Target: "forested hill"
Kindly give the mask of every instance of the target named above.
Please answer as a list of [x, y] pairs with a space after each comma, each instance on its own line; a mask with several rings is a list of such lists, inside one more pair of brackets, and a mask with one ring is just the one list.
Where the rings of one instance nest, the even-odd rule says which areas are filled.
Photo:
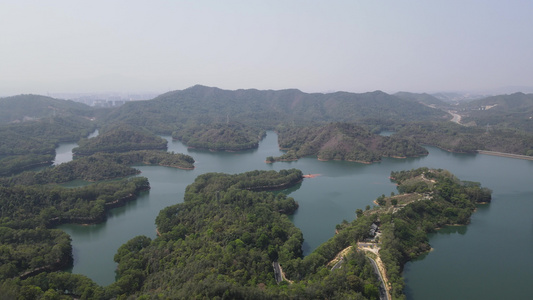
[[508, 95], [500, 95], [496, 96], [488, 97], [481, 99], [475, 100], [459, 105], [459, 109], [466, 109], [483, 110], [489, 112], [514, 112], [529, 111], [533, 109], [533, 94], [515, 93]]
[[[344, 231], [351, 240], [331, 244], [302, 259], [302, 232], [294, 226], [286, 215], [294, 212], [298, 205], [294, 199], [281, 194], [244, 190], [240, 188], [243, 181], [259, 186], [268, 181], [291, 181], [291, 177], [301, 177], [301, 170], [283, 170], [278, 173], [274, 171], [257, 171], [233, 175], [214, 173], [201, 175], [186, 190], [184, 202], [163, 209], [155, 220], [161, 235], [153, 241], [144, 236], [135, 237], [119, 248], [116, 255], [118, 281], [107, 288], [108, 294], [118, 298], [175, 299], [377, 299], [378, 284], [370, 264], [359, 251], [346, 256], [347, 263], [338, 272], [330, 272], [327, 262], [332, 260], [339, 250], [335, 246], [339, 244], [344, 248], [358, 236], [356, 230]], [[292, 270], [291, 285], [287, 281], [278, 284], [273, 268], [273, 262], [278, 262], [285, 268]], [[360, 226], [366, 234], [370, 225], [365, 223]]]
[[488, 131], [485, 126], [464, 126], [449, 122], [414, 122], [396, 128], [396, 137], [410, 139], [422, 144], [436, 146], [445, 150], [455, 152], [474, 153], [478, 150], [484, 150], [533, 156], [533, 135], [513, 129], [499, 128], [490, 127]]
[[524, 131], [533, 132], [533, 94], [516, 93], [509, 95], [502, 95], [490, 97], [469, 102], [458, 106], [459, 113], [463, 116], [462, 123], [469, 124], [475, 124], [479, 126], [495, 126], [505, 128], [512, 128], [519, 129]]
[[292, 127], [282, 128], [279, 132], [279, 144], [282, 149], [289, 150], [283, 156], [275, 158], [271, 157], [266, 158], [268, 162], [288, 160], [294, 160], [304, 156], [315, 155], [322, 160], [332, 160], [330, 159], [355, 161], [368, 163], [378, 161], [384, 156], [389, 157], [411, 157], [424, 155], [428, 155], [428, 151], [410, 139], [393, 137], [387, 137], [374, 134], [359, 126], [347, 123], [332, 123], [324, 126]]
[[108, 115], [107, 122], [122, 122], [151, 128], [160, 133], [170, 133], [176, 128], [176, 124], [193, 123], [221, 123], [229, 121], [235, 121], [268, 129], [282, 123], [308, 124], [314, 122], [323, 122], [340, 121], [347, 122], [371, 120], [385, 122], [405, 122], [415, 119], [431, 120], [447, 118], [446, 113], [411, 101], [398, 98], [380, 91], [359, 94], [344, 92], [339, 92], [328, 94], [314, 93], [310, 94], [294, 89], [276, 91], [270, 90], [261, 91], [253, 89], [232, 91], [202, 86], [196, 86], [180, 91], [175, 91], [163, 94], [150, 101], [140, 101], [127, 103]]
[[90, 155], [99, 152], [115, 153], [116, 152], [125, 152], [135, 150], [167, 150], [167, 141], [162, 138], [144, 130], [132, 127], [132, 126], [122, 124], [120, 125], [112, 126], [96, 137], [88, 139], [81, 139], [79, 142], [79, 147], [77, 147], [72, 150], [74, 155], [81, 156]]
[[51, 164], [55, 155], [55, 148], [59, 142], [73, 142], [89, 135], [95, 128], [95, 124], [87, 119], [72, 117], [54, 117], [50, 118], [43, 118], [36, 121], [30, 121], [21, 123], [0, 125], [0, 168], [0, 176], [10, 175], [35, 166]]
[[426, 93], [420, 93], [399, 92], [394, 94], [394, 96], [407, 100], [415, 101], [422, 104], [436, 108], [447, 109], [450, 107], [450, 104], [436, 97]]
[[266, 135], [265, 131], [257, 128], [234, 122], [226, 124], [215, 124], [191, 126], [172, 133], [172, 138], [180, 140], [189, 147], [214, 150], [223, 150], [236, 151], [257, 148], [260, 140]]
[[29, 94], [31, 95], [21, 95], [3, 98], [0, 98], [0, 124], [25, 121], [57, 116], [72, 116], [93, 117], [94, 109], [84, 104], [68, 100], [62, 100], [44, 96]]

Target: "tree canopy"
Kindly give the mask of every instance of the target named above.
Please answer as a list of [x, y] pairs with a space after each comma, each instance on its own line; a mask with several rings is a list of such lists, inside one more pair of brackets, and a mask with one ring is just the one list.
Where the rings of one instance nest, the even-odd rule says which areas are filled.
[[119, 152], [125, 152], [135, 150], [155, 150], [153, 149], [163, 150], [167, 150], [167, 142], [166, 140], [147, 131], [123, 124], [119, 124], [106, 129], [97, 136], [89, 139], [83, 139], [79, 141], [79, 147], [73, 148], [73, 154], [79, 156], [84, 155], [84, 156], [93, 154], [99, 152], [106, 152], [110, 153]]
[[199, 125], [186, 127], [180, 130], [173, 132], [172, 137], [181, 141], [189, 147], [214, 150], [223, 150], [236, 151], [257, 148], [259, 142], [266, 134], [264, 130], [238, 123], [233, 122], [226, 124], [221, 124]]
[[393, 137], [387, 137], [374, 134], [360, 126], [348, 123], [332, 123], [327, 125], [315, 127], [282, 127], [279, 131], [279, 142], [280, 148], [288, 151], [286, 154], [280, 157], [269, 159], [270, 161], [281, 160], [293, 160], [305, 156], [315, 155], [322, 160], [346, 160], [371, 163], [380, 160], [382, 156], [395, 157], [410, 157], [424, 155], [428, 153], [424, 148], [410, 139]]

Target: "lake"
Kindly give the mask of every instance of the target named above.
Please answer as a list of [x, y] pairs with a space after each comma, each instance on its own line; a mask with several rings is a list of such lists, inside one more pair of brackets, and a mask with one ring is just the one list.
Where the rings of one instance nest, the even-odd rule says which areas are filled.
[[405, 159], [384, 158], [382, 162], [369, 165], [351, 162], [335, 161], [322, 162], [314, 158], [304, 158], [294, 162], [264, 163], [265, 157], [282, 155], [277, 144], [277, 134], [269, 132], [257, 149], [240, 152], [213, 152], [187, 149], [183, 144], [165, 137], [169, 142], [169, 151], [191, 155], [196, 161], [194, 170], [186, 170], [157, 166], [136, 166], [148, 180], [153, 188], [125, 206], [111, 210], [105, 223], [90, 226], [64, 225], [59, 227], [71, 235], [73, 241], [74, 265], [72, 272], [86, 275], [103, 286], [114, 282], [116, 265], [112, 259], [119, 246], [137, 235], [145, 235], [152, 238], [156, 237], [154, 221], [160, 210], [167, 206], [182, 202], [185, 188], [199, 175], [208, 172], [240, 173], [252, 170], [276, 170], [294, 168], [302, 170], [304, 174], [321, 174], [315, 178], [305, 179], [300, 185], [284, 191], [299, 202], [300, 207], [291, 218], [295, 225], [302, 230], [304, 237], [304, 253], [308, 254], [320, 244], [333, 236], [336, 225], [345, 220], [352, 221], [355, 217], [355, 209], [375, 205], [371, 202], [381, 195], [396, 192], [396, 186], [388, 178], [391, 171], [406, 170], [423, 167], [448, 169], [462, 180], [476, 181], [493, 190], [493, 202], [488, 205], [480, 205], [469, 226], [444, 228], [430, 237], [430, 243], [435, 250], [420, 259], [407, 264], [404, 272], [408, 299], [494, 299], [527, 297], [533, 294], [533, 286], [529, 284], [533, 268], [533, 161], [529, 161], [485, 155], [450, 153], [428, 146], [429, 156]]

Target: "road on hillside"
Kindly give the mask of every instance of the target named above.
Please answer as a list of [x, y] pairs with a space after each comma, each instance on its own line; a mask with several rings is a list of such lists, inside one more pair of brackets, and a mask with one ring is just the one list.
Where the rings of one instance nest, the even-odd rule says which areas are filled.
[[386, 286], [385, 288], [384, 280], [378, 267], [376, 262], [372, 258], [368, 257], [367, 257], [372, 263], [375, 272], [379, 277], [381, 284], [379, 288], [380, 296], [380, 300], [390, 300], [386, 291]]

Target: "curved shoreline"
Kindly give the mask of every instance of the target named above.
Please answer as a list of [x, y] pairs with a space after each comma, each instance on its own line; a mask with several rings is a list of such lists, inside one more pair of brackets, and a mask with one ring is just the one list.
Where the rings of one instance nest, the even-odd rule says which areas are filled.
[[145, 187], [138, 190], [122, 198], [116, 199], [111, 202], [104, 203], [104, 213], [96, 217], [81, 217], [83, 216], [75, 217], [55, 217], [48, 220], [49, 227], [54, 228], [58, 226], [66, 224], [87, 225], [93, 225], [105, 222], [107, 219], [107, 212], [112, 209], [125, 206], [129, 202], [137, 199], [140, 192], [150, 190], [150, 187]]

